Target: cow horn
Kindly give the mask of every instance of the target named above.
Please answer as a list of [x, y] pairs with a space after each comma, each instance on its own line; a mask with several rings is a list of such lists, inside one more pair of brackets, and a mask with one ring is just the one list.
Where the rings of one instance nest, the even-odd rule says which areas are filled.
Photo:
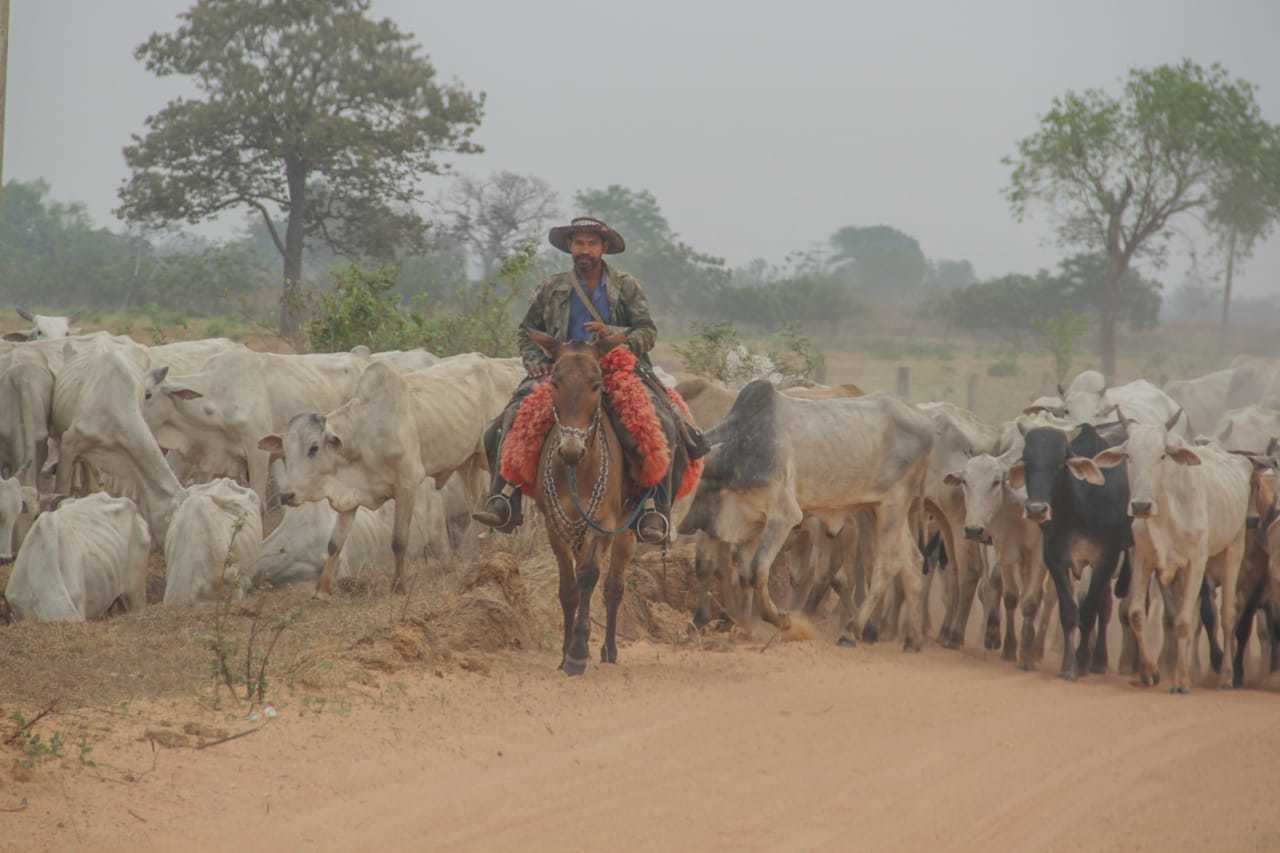
[[1061, 382], [1057, 382], [1056, 386], [1059, 396], [1065, 399], [1067, 393], [1064, 387]]
[[1016, 425], [1020, 434], [1025, 438], [1028, 432], [1028, 428], [1026, 424], [1020, 419], [1016, 421]]
[[1218, 441], [1225, 441], [1232, 433], [1234, 425], [1234, 421], [1228, 421], [1227, 423], [1218, 436]]
[[34, 316], [27, 308], [20, 306], [16, 306], [16, 311], [20, 317], [30, 322], [34, 322]]
[[1166, 423], [1164, 428], [1168, 431], [1172, 430], [1184, 412], [1183, 408], [1180, 407]]
[[1270, 457], [1274, 457], [1278, 445], [1280, 445], [1280, 438], [1273, 436], [1270, 440], [1266, 449], [1266, 456]]

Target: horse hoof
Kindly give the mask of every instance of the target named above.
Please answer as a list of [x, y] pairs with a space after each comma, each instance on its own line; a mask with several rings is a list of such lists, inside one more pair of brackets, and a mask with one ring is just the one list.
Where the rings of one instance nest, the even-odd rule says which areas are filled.
[[573, 676], [580, 676], [584, 674], [587, 668], [587, 661], [583, 659], [566, 658], [562, 665], [562, 670], [566, 675]]
[[855, 639], [847, 635], [842, 634], [837, 641], [837, 645], [841, 647], [852, 648], [856, 647], [857, 644]]

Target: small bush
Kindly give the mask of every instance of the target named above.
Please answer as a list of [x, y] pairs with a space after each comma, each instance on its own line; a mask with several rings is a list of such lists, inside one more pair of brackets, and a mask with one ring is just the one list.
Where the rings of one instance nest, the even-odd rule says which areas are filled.
[[413, 348], [419, 336], [419, 323], [398, 308], [398, 297], [389, 292], [396, 283], [395, 270], [382, 265], [369, 271], [350, 265], [334, 274], [335, 287], [314, 297], [306, 333], [312, 349], [318, 352], [343, 352], [361, 344], [374, 351]]
[[228, 333], [228, 325], [222, 318], [215, 318], [208, 323], [205, 328], [205, 333], [206, 337], [226, 337]]
[[1060, 383], [1065, 383], [1077, 353], [1080, 340], [1089, 328], [1088, 318], [1076, 311], [1065, 310], [1049, 319], [1036, 322], [1033, 325], [1041, 339], [1041, 343], [1054, 359], [1056, 379]]
[[1009, 353], [1002, 356], [987, 368], [987, 375], [996, 378], [1001, 378], [1017, 376], [1021, 374], [1021, 369], [1016, 360], [1016, 355]]
[[686, 344], [673, 346], [690, 372], [731, 385], [739, 384], [758, 378], [767, 378], [776, 384], [789, 385], [812, 382], [823, 363], [823, 357], [808, 337], [804, 336], [794, 324], [788, 324], [762, 347], [742, 344], [733, 322], [693, 323], [694, 335]]

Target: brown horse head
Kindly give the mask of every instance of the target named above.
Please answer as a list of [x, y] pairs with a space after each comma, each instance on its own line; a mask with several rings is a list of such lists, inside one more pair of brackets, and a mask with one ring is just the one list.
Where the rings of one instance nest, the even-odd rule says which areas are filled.
[[589, 344], [576, 342], [564, 344], [550, 336], [530, 329], [529, 336], [554, 362], [550, 376], [555, 414], [559, 430], [559, 457], [565, 465], [576, 466], [583, 457], [602, 417], [601, 399], [603, 377], [599, 359], [624, 341], [624, 334], [604, 336]]

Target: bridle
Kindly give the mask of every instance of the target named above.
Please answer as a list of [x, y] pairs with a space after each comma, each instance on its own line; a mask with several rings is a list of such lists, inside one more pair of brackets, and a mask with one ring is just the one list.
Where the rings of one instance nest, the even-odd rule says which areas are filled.
[[583, 442], [584, 446], [589, 447], [598, 429], [603, 408], [603, 397], [597, 404], [597, 406], [588, 427], [584, 428], [573, 427], [564, 425], [559, 416], [558, 407], [553, 403], [552, 409], [555, 422], [559, 430], [559, 438], [561, 445], [565, 437], [575, 438]]

